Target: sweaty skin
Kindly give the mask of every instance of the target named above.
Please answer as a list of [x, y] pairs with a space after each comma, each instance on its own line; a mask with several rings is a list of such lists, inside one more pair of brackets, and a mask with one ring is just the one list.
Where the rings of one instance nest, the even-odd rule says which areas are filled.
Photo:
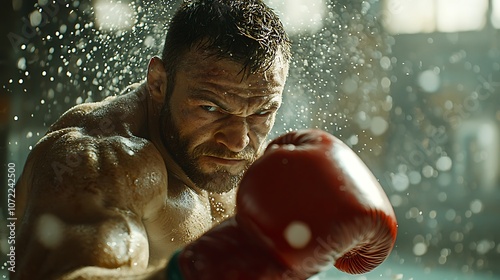
[[[163, 124], [160, 117], [167, 92], [168, 75], [160, 59], [155, 57], [150, 60], [146, 82], [128, 89], [122, 94], [96, 103], [82, 104], [74, 107], [61, 116], [49, 129], [30, 154], [16, 188], [18, 197], [17, 213], [21, 222], [16, 242], [17, 270], [11, 275], [13, 279], [79, 279], [83, 277], [95, 279], [142, 279], [154, 276], [160, 279], [167, 261], [174, 252], [233, 214], [236, 189], [222, 186], [227, 192], [217, 193], [206, 190], [193, 182], [168, 152], [161, 134]], [[186, 143], [188, 153], [203, 145], [234, 154], [245, 150], [261, 151], [279, 108], [287, 71], [287, 65], [279, 59], [265, 72], [245, 76], [240, 71], [242, 66], [237, 62], [205, 57], [193, 50], [185, 54], [185, 63], [178, 69], [172, 94], [170, 112], [171, 121], [179, 128], [178, 134]], [[221, 170], [228, 174], [242, 172], [249, 161], [202, 155], [194, 162], [205, 174]], [[213, 182], [223, 182], [216, 175]]]

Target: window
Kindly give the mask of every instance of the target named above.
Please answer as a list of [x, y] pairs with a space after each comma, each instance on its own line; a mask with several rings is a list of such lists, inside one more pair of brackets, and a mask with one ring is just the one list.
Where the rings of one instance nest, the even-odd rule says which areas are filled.
[[496, 28], [500, 28], [500, 0], [492, 0], [492, 10], [491, 19], [492, 25]]
[[[417, 1], [411, 0], [386, 0], [384, 3], [384, 19], [383, 23], [388, 31], [394, 34], [403, 33], [409, 34], [414, 33], [445, 32], [453, 32], [479, 30], [483, 29], [487, 21], [488, 7], [488, 0], [421, 0]], [[491, 18], [492, 24], [496, 27], [500, 27], [500, 0], [494, 0], [492, 17]]]

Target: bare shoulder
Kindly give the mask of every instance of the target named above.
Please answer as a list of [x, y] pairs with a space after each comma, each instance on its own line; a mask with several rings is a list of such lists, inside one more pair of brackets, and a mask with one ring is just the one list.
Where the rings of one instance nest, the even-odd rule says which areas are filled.
[[141, 130], [145, 128], [146, 117], [144, 107], [144, 98], [140, 89], [131, 88], [129, 92], [122, 95], [108, 97], [102, 101], [96, 102], [79, 104], [71, 108], [67, 111], [49, 128], [48, 133], [66, 128], [73, 127], [82, 128], [86, 134], [98, 137], [103, 136], [119, 135], [124, 136], [141, 134]]
[[148, 265], [149, 253], [148, 239], [142, 220], [162, 206], [165, 200], [167, 184], [167, 175], [162, 157], [151, 142], [140, 137], [116, 135], [96, 137], [88, 134], [85, 129], [76, 127], [67, 127], [49, 133], [40, 140], [31, 153], [16, 189], [23, 193], [19, 199], [24, 201], [20, 230], [17, 236], [19, 267], [27, 272], [21, 279], [34, 279], [33, 275], [38, 275], [38, 279], [47, 279], [86, 266], [96, 266], [104, 268], [113, 268], [124, 267], [145, 269]]
[[[139, 128], [147, 127], [141, 100], [138, 94], [139, 90], [132, 89], [132, 92], [126, 92], [122, 95], [107, 98], [100, 102], [86, 103], [75, 106], [67, 111], [49, 128], [47, 133], [37, 144], [27, 159], [23, 173], [18, 183], [20, 212], [22, 216], [27, 205], [28, 192], [40, 192], [60, 196], [68, 195], [72, 193], [80, 195], [86, 191], [99, 191], [103, 196], [106, 192], [119, 191], [120, 197], [113, 200], [129, 207], [128, 203], [136, 202], [141, 205], [142, 200], [149, 201], [150, 197], [157, 195], [166, 187], [166, 169], [161, 156], [153, 144], [143, 137]], [[42, 202], [45, 200], [37, 199], [33, 202]]]
[[106, 204], [114, 207], [130, 209], [140, 215], [147, 215], [149, 205], [154, 202], [161, 203], [159, 197], [166, 195], [167, 179], [166, 170], [163, 159], [153, 144], [146, 139], [131, 135], [90, 135], [86, 128], [74, 127], [67, 127], [49, 133], [41, 139], [32, 152], [28, 160], [24, 176], [32, 179], [27, 185], [30, 192], [34, 192], [30, 196], [39, 198], [38, 191], [42, 196], [49, 195], [65, 199], [75, 195], [82, 196], [90, 195], [92, 203]]
[[[49, 129], [47, 133], [37, 144], [28, 158], [22, 178], [22, 184], [26, 184], [28, 189], [34, 191], [42, 190], [46, 193], [61, 195], [72, 193], [99, 192], [103, 195], [118, 192], [113, 194], [113, 201], [127, 207], [134, 205], [144, 205], [143, 201], [151, 201], [151, 197], [158, 197], [159, 193], [166, 193], [166, 169], [161, 155], [152, 143], [144, 137], [142, 131], [147, 125], [143, 106], [137, 91], [113, 97], [109, 97], [99, 102], [81, 104], [73, 107], [63, 114]], [[25, 182], [26, 178], [31, 178], [32, 182]], [[141, 213], [142, 209], [135, 209]]]

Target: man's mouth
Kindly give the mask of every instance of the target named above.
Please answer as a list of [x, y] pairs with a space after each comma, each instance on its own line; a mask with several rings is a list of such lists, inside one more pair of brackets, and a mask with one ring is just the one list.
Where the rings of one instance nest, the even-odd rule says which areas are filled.
[[247, 161], [246, 159], [240, 158], [224, 157], [209, 155], [202, 156], [210, 161], [215, 163], [219, 165], [224, 165], [231, 166], [241, 164]]

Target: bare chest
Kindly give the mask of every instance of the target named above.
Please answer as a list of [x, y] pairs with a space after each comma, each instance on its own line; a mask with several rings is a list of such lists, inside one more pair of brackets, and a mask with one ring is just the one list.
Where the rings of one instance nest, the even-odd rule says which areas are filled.
[[177, 250], [181, 248], [188, 243], [194, 240], [212, 227], [212, 218], [209, 210], [203, 201], [187, 192], [173, 200], [171, 198], [163, 208], [159, 209], [152, 217], [144, 221], [144, 225], [148, 236], [150, 256], [150, 262], [160, 261], [168, 257]]
[[169, 179], [169, 192], [166, 202], [163, 207], [157, 210], [154, 215], [144, 221], [145, 228], [148, 235], [150, 256], [150, 264], [166, 261], [177, 250], [196, 239], [212, 227], [231, 215], [234, 208], [234, 203], [230, 200], [224, 199], [219, 196], [206, 196], [198, 194], [187, 188], [177, 186], [178, 182], [173, 182]]

